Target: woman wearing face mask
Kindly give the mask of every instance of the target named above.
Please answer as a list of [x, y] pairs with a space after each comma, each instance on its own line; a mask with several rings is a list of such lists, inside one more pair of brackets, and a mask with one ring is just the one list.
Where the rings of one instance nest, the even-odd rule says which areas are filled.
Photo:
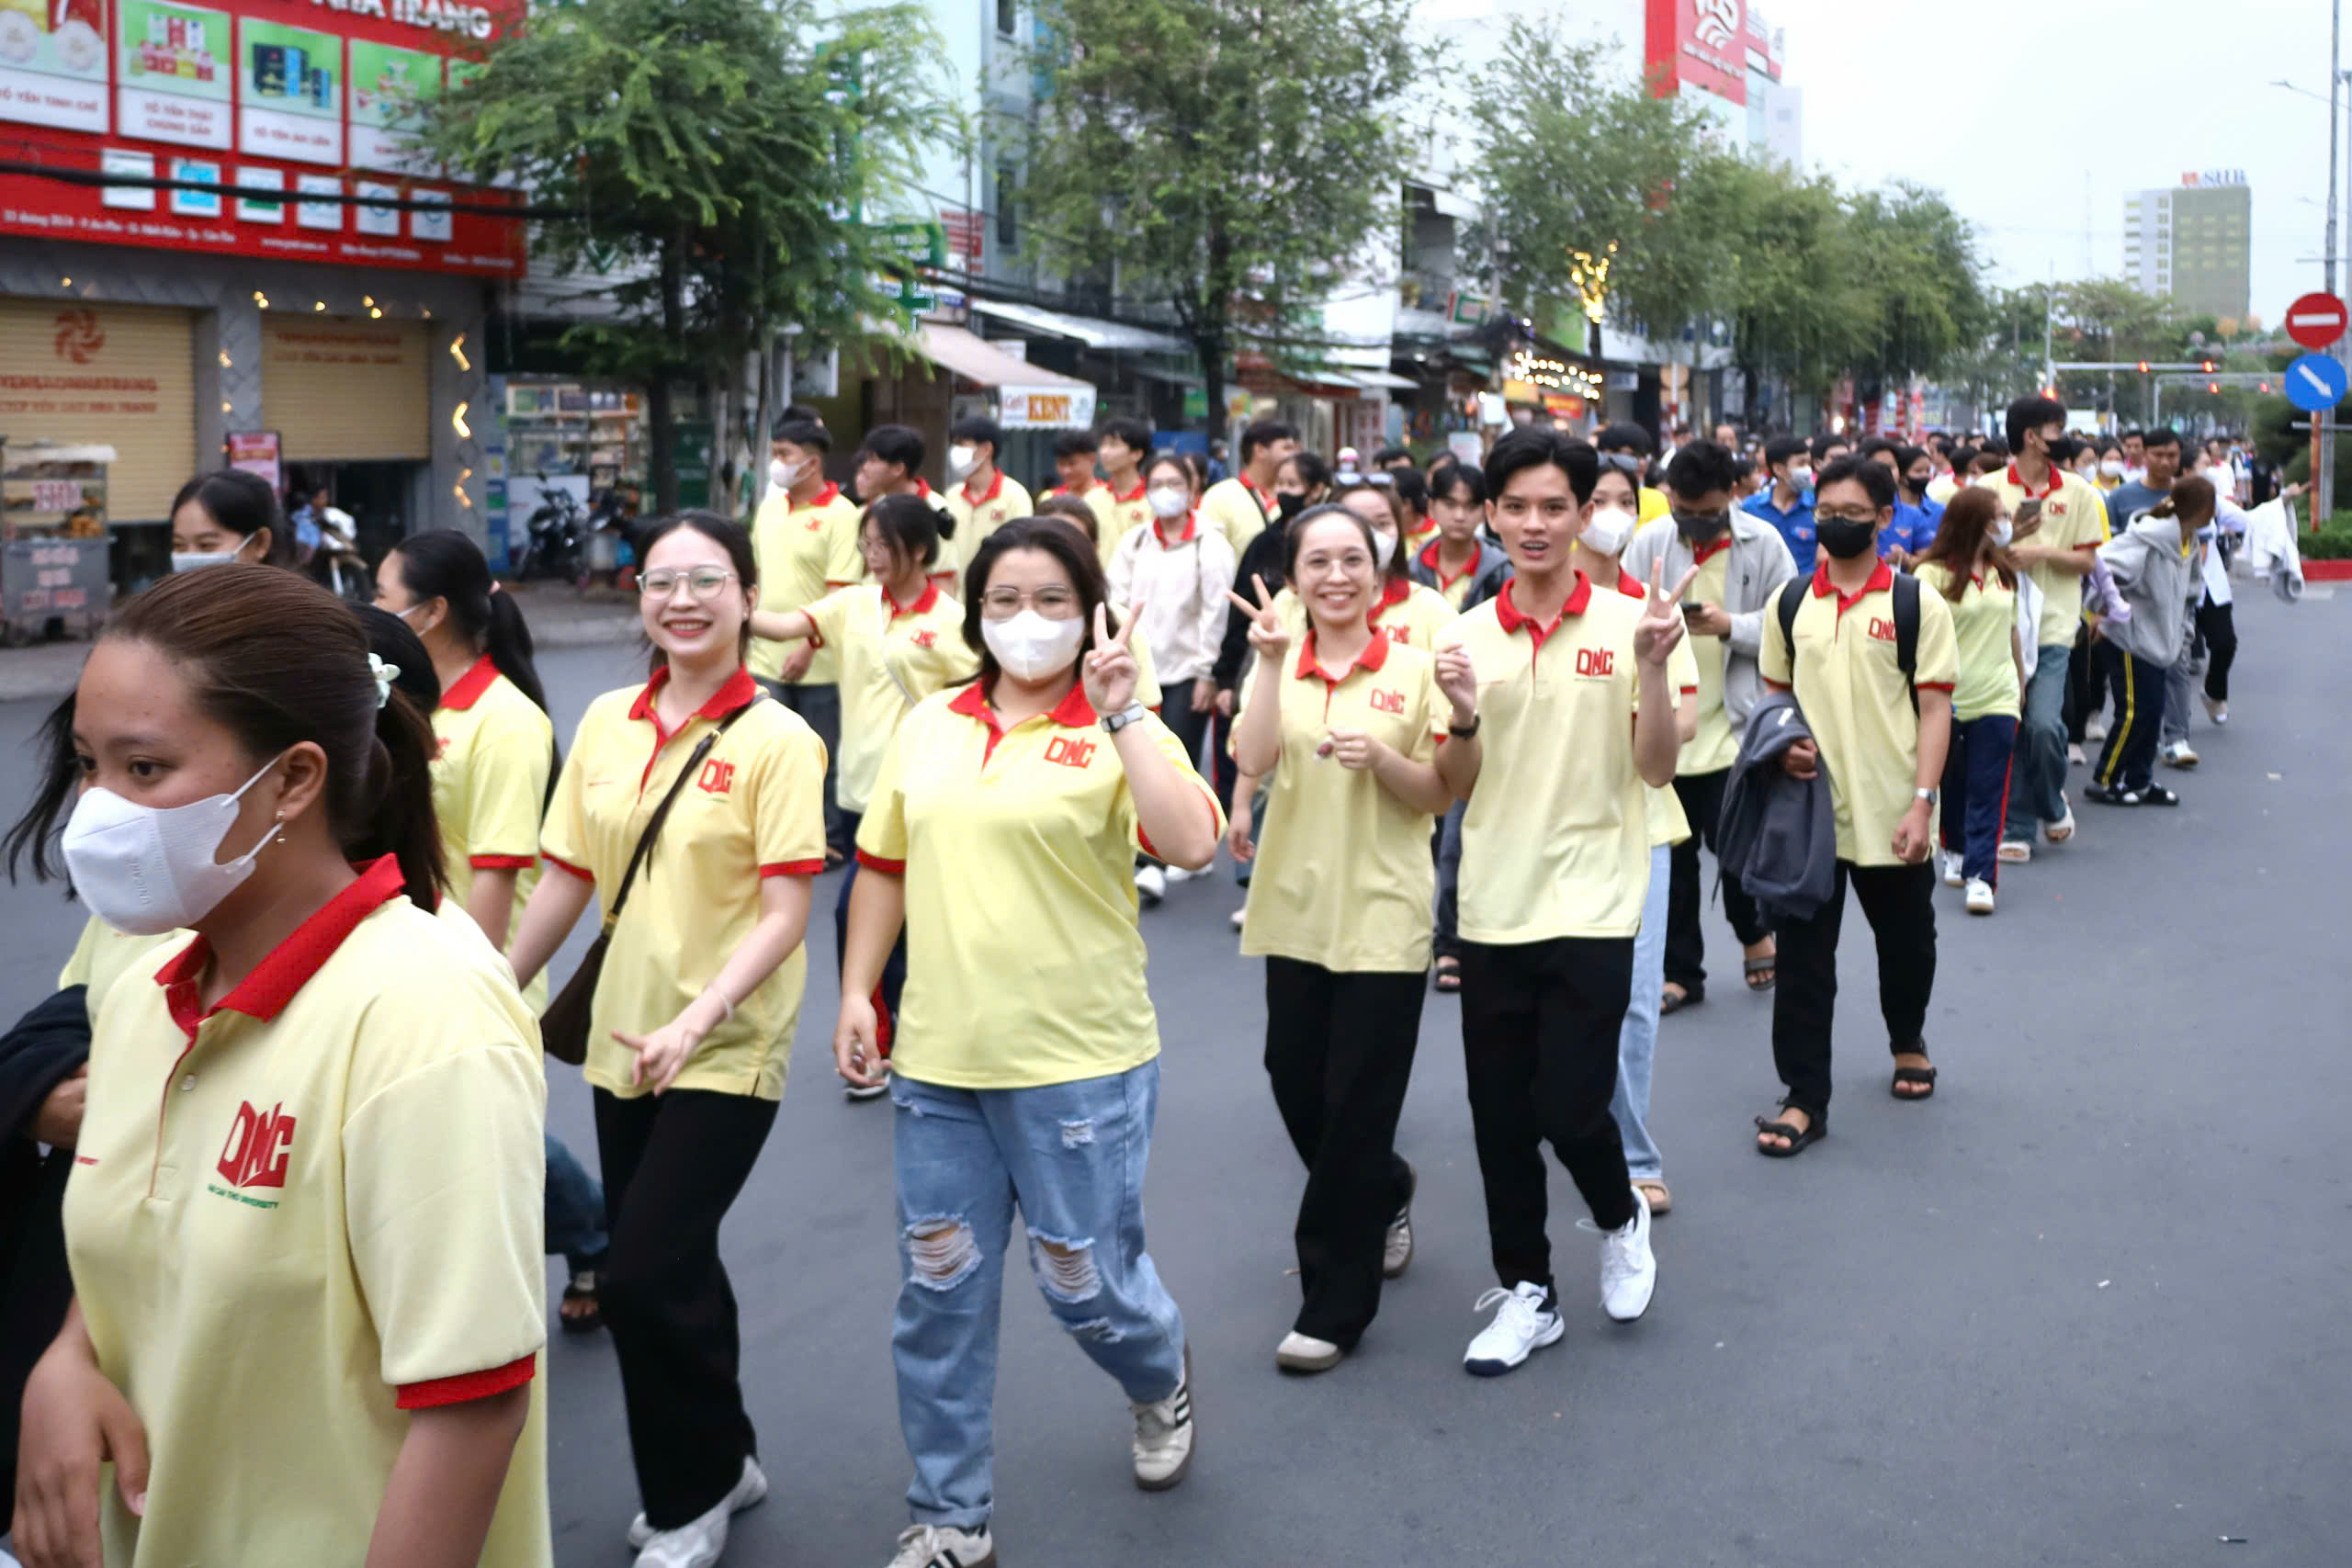
[[1235, 738], [1240, 770], [1273, 780], [1267, 810], [1268, 844], [1242, 930], [1241, 953], [1266, 958], [1266, 1066], [1280, 1114], [1309, 1173], [1295, 1228], [1304, 1303], [1275, 1354], [1280, 1368], [1303, 1374], [1329, 1370], [1352, 1349], [1376, 1314], [1383, 1278], [1402, 1275], [1412, 1256], [1409, 1209], [1416, 1176], [1393, 1145], [1415, 1054], [1430, 948], [1430, 825], [1476, 774], [1476, 677], [1459, 648], [1438, 659], [1379, 635], [1367, 619], [1378, 581], [1373, 529], [1354, 513], [1329, 505], [1306, 514], [1290, 528], [1288, 578], [1306, 609], [1308, 627], [1295, 656], [1290, 628], [1258, 584], [1250, 633], [1258, 668]]
[[1158, 1095], [1159, 1043], [1130, 883], [1136, 851], [1193, 870], [1208, 864], [1223, 823], [1171, 731], [1136, 701], [1125, 633], [1109, 632], [1099, 562], [1074, 531], [1052, 520], [1021, 519], [983, 541], [967, 572], [966, 641], [981, 661], [975, 682], [920, 703], [893, 739], [863, 824], [834, 1057], [850, 1083], [882, 1080], [870, 991], [902, 926], [910, 942], [909, 987], [894, 1054], [895, 1180], [902, 1272], [893, 1334], [902, 1427], [914, 1461], [911, 1527], [899, 1538], [891, 1568], [992, 1561], [992, 1398], [1000, 1302], [1016, 1201], [1027, 1224], [1029, 1264], [1056, 1319], [1125, 1390], [1134, 1415], [1133, 1475], [1148, 1491], [1182, 1482], [1193, 1445], [1182, 1321], [1145, 1248], [1141, 1191]]
[[1151, 649], [1163, 691], [1161, 715], [1196, 764], [1210, 725], [1216, 691], [1211, 673], [1227, 620], [1227, 593], [1234, 582], [1235, 556], [1221, 533], [1198, 524], [1182, 465], [1171, 457], [1155, 457], [1145, 469], [1146, 497], [1155, 517], [1121, 540], [1107, 571], [1110, 601], [1142, 606], [1138, 638]]
[[[822, 747], [803, 719], [764, 695], [744, 664], [758, 586], [752, 543], [742, 525], [704, 512], [655, 520], [639, 536], [641, 622], [654, 650], [650, 682], [597, 697], [582, 720], [559, 779], [542, 841], [548, 869], [526, 906], [510, 952], [516, 975], [526, 983], [548, 963], [599, 888], [607, 910], [627, 891], [594, 989], [586, 1060], [611, 1228], [601, 1304], [614, 1340], [643, 1513], [628, 1532], [641, 1568], [707, 1568], [724, 1550], [730, 1515], [766, 1494], [739, 1382], [735, 1306], [717, 1235], [774, 1122], [806, 976], [803, 944], [813, 876], [823, 867]], [[645, 835], [668, 800], [654, 840]]]
[[222, 469], [193, 478], [175, 494], [170, 511], [174, 572], [237, 560], [293, 570], [298, 563], [292, 531], [284, 517], [276, 492], [265, 479], [241, 470]]
[[1942, 878], [1946, 886], [1963, 886], [1969, 913], [1987, 916], [1995, 910], [2002, 819], [2025, 676], [2017, 611], [2018, 574], [2008, 553], [2012, 521], [1998, 491], [1972, 486], [1953, 498], [1929, 548], [1914, 567], [1916, 576], [1951, 605], [1959, 655], [1951, 740], [1943, 771], [1940, 800]]
[[[904, 716], [926, 695], [970, 676], [975, 661], [960, 639], [963, 609], [930, 579], [940, 549], [933, 509], [916, 496], [885, 496], [867, 508], [859, 543], [868, 582], [831, 592], [805, 609], [780, 615], [754, 613], [753, 635], [786, 642], [820, 638], [838, 651], [841, 671], [843, 749], [838, 773], [839, 800], [853, 840], [870, 799], [883, 756]], [[878, 987], [879, 1043], [885, 1058], [903, 993], [906, 957], [903, 933], [885, 964]], [[837, 959], [845, 959], [847, 914], [859, 870], [854, 859], [842, 879], [834, 913]], [[879, 1099], [886, 1088], [851, 1085], [847, 1096], [857, 1100]], [[1091, 519], [1091, 509], [1075, 497], [1057, 497], [1045, 503], [1069, 505]]]
[[[134, 935], [193, 927], [113, 988], [100, 1020], [63, 1217], [77, 1302], [27, 1386], [14, 1542], [31, 1564], [425, 1562], [545, 1565], [552, 1562], [537, 1359], [545, 1337], [540, 1248], [542, 1077], [534, 1023], [494, 952], [429, 912], [442, 891], [426, 724], [380, 666], [350, 608], [294, 573], [232, 565], [174, 577], [129, 602], [107, 626], [58, 724], [39, 795], [13, 836], [46, 876], [48, 836], [67, 808], [62, 867], [95, 914]], [[373, 837], [391, 852], [355, 868], [345, 847]], [[272, 1419], [222, 1423], [260, 1398]]]

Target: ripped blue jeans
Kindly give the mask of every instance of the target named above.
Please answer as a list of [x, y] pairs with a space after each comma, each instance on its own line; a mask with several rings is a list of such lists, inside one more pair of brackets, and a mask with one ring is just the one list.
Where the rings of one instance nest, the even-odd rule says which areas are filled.
[[893, 1348], [903, 1434], [915, 1467], [908, 1499], [916, 1522], [976, 1530], [992, 1512], [992, 1414], [1004, 1269], [1018, 1203], [1028, 1264], [1054, 1317], [1136, 1404], [1167, 1398], [1181, 1379], [1185, 1341], [1181, 1315], [1145, 1249], [1142, 1191], [1160, 1075], [1157, 1059], [1120, 1075], [1023, 1089], [967, 1091], [895, 1077], [895, 1174], [903, 1281], [894, 1317]]

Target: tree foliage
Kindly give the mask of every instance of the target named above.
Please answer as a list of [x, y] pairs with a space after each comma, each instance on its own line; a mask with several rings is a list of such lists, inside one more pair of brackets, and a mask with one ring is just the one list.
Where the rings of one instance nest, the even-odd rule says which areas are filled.
[[1049, 271], [1071, 276], [1115, 266], [1123, 294], [1169, 306], [1199, 356], [1213, 412], [1222, 408], [1227, 357], [1252, 350], [1286, 367], [1312, 368], [1331, 344], [1313, 322], [1319, 309], [1361, 266], [1367, 243], [1394, 235], [1408, 138], [1400, 106], [1428, 60], [1399, 45], [1408, 32], [1411, 0], [1038, 0], [1036, 71], [1046, 86], [1031, 130], [1022, 188], [1031, 250]]
[[567, 337], [596, 371], [648, 385], [656, 506], [676, 504], [670, 388], [678, 380], [741, 389], [744, 357], [787, 325], [831, 342], [856, 337], [892, 310], [885, 245], [865, 219], [885, 209], [889, 194], [912, 184], [922, 145], [959, 136], [960, 120], [932, 76], [936, 46], [921, 6], [894, 3], [820, 11], [811, 0], [582, 0], [532, 10], [526, 26], [489, 48], [478, 72], [433, 105], [421, 138], [434, 155], [480, 180], [506, 179], [565, 215], [534, 224], [533, 247], [561, 269], [601, 275], [607, 314], [575, 326]]

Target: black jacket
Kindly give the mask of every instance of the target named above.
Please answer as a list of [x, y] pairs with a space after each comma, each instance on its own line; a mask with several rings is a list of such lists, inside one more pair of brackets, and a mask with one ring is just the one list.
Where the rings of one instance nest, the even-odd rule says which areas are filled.
[[29, 1371], [59, 1332], [73, 1294], [62, 1229], [62, 1201], [74, 1159], [71, 1149], [42, 1151], [31, 1139], [32, 1122], [51, 1091], [86, 1062], [91, 1040], [83, 986], [63, 988], [31, 1010], [0, 1039], [0, 1399], [7, 1417], [0, 1422], [0, 1495], [13, 1496], [18, 1438], [17, 1410]]
[[[1287, 520], [1277, 516], [1245, 547], [1237, 564], [1234, 591], [1245, 600], [1254, 600], [1253, 575], [1262, 580], [1270, 596], [1278, 592], [1285, 584]], [[1216, 689], [1228, 692], [1236, 687], [1249, 651], [1248, 632], [1251, 617], [1229, 607], [1227, 619], [1211, 674]]]

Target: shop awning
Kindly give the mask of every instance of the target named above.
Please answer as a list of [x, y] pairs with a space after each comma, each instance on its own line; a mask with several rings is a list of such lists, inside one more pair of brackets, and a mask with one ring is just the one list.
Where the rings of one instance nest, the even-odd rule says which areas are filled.
[[993, 389], [998, 397], [998, 420], [1006, 429], [1082, 428], [1093, 424], [1097, 389], [1091, 383], [1033, 365], [993, 345], [961, 327], [922, 322], [914, 346], [925, 358], [967, 380]]
[[1343, 372], [1346, 378], [1365, 389], [1416, 389], [1420, 386], [1419, 382], [1383, 370], [1357, 367], [1350, 367]]
[[1189, 344], [1169, 333], [1094, 318], [1069, 315], [1025, 305], [975, 299], [969, 305], [971, 311], [1052, 335], [1072, 339], [1094, 349], [1174, 354], [1189, 354]]

